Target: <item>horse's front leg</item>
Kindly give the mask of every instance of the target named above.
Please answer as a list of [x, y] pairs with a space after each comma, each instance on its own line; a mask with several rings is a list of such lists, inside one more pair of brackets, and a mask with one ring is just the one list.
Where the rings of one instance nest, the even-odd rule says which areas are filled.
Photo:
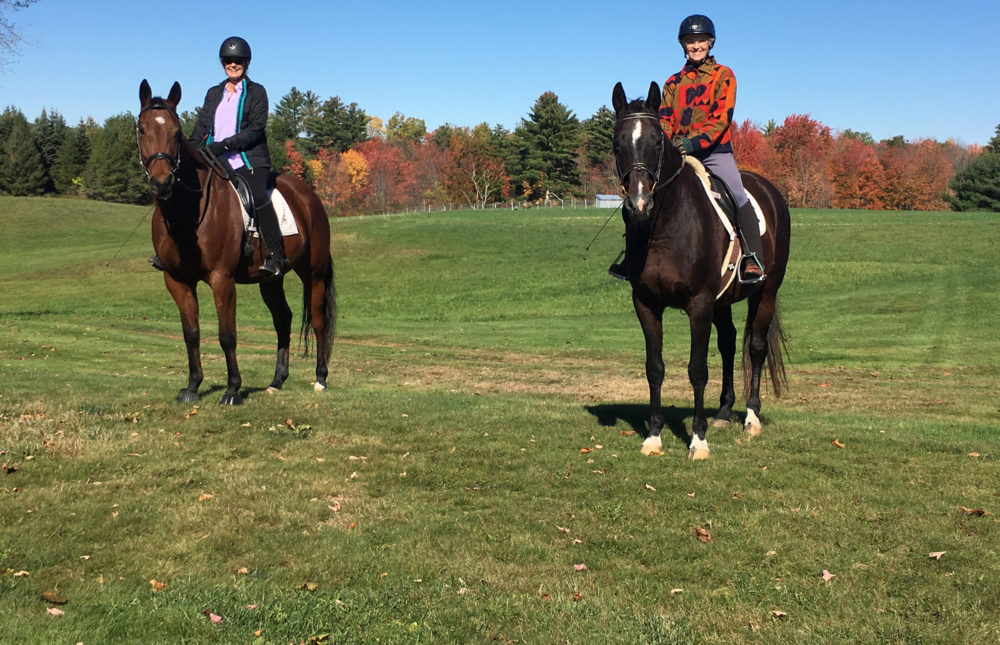
[[658, 455], [663, 453], [660, 434], [664, 423], [661, 405], [661, 389], [664, 376], [664, 363], [662, 357], [662, 310], [655, 312], [634, 297], [634, 306], [644, 334], [646, 355], [645, 369], [650, 395], [650, 415], [648, 431], [641, 450], [643, 456]]
[[262, 297], [271, 314], [273, 325], [277, 335], [277, 354], [274, 378], [266, 390], [271, 393], [280, 390], [289, 373], [289, 353], [292, 312], [288, 305], [281, 281], [263, 281], [259, 286]]
[[212, 288], [219, 326], [219, 342], [225, 356], [227, 368], [227, 388], [220, 401], [220, 405], [238, 405], [243, 402], [239, 391], [242, 384], [241, 376], [237, 365], [236, 352], [237, 337], [236, 330], [236, 295], [235, 282], [231, 276], [213, 276], [210, 282]]
[[707, 356], [711, 333], [712, 315], [712, 296], [703, 297], [695, 297], [688, 309], [691, 338], [690, 354], [688, 368], [689, 379], [694, 392], [694, 416], [692, 422], [692, 437], [688, 455], [690, 459], [701, 460], [709, 458], [709, 449], [706, 437], [706, 432], [708, 425], [704, 409], [704, 392], [708, 379]]
[[164, 273], [165, 283], [177, 306], [180, 314], [184, 341], [186, 346], [189, 370], [189, 378], [187, 386], [178, 392], [177, 401], [184, 403], [191, 403], [200, 400], [198, 389], [203, 379], [203, 374], [200, 355], [199, 307], [196, 292], [196, 284], [188, 284], [179, 282], [171, 277], [169, 273]]
[[713, 421], [713, 427], [725, 427], [729, 425], [733, 406], [735, 402], [734, 381], [734, 366], [737, 332], [732, 319], [732, 310], [730, 305], [721, 305], [716, 307], [714, 311], [713, 322], [717, 332], [717, 347], [720, 353], [722, 361], [722, 389], [720, 397], [720, 407]]

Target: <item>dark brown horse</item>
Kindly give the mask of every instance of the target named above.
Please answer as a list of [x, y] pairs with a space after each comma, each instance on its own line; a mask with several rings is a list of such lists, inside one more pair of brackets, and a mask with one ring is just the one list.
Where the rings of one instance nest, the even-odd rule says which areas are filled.
[[[185, 403], [199, 400], [198, 389], [203, 379], [196, 285], [201, 280], [211, 287], [219, 323], [219, 340], [226, 358], [228, 379], [220, 404], [240, 404], [242, 379], [236, 361], [236, 283], [259, 283], [261, 296], [270, 311], [277, 336], [277, 364], [269, 392], [280, 389], [287, 377], [292, 314], [285, 297], [282, 280], [262, 281], [258, 268], [262, 262], [260, 242], [253, 240], [254, 258], [245, 258], [242, 252], [245, 233], [239, 200], [227, 179], [209, 165], [183, 135], [176, 109], [182, 95], [179, 83], [174, 83], [166, 99], [152, 96], [149, 84], [143, 79], [139, 93], [141, 107], [136, 126], [139, 154], [156, 201], [152, 224], [152, 240], [155, 251], [165, 268], [164, 281], [179, 309], [189, 365], [189, 380], [176, 399]], [[307, 338], [310, 325], [316, 336], [316, 391], [325, 390], [336, 316], [336, 300], [328, 218], [322, 205], [310, 187], [294, 176], [278, 175], [276, 185], [290, 207], [299, 233], [283, 238], [288, 265], [303, 282], [303, 317], [301, 333]]]
[[643, 454], [662, 453], [660, 434], [663, 424], [660, 395], [664, 374], [662, 354], [662, 314], [667, 307], [682, 309], [688, 316], [691, 337], [688, 376], [694, 391], [694, 413], [689, 458], [704, 459], [709, 455], [703, 393], [708, 380], [707, 356], [713, 322], [716, 328], [723, 369], [722, 391], [715, 426], [728, 425], [735, 400], [733, 372], [737, 333], [732, 320], [731, 304], [747, 298], [748, 311], [745, 329], [743, 364], [747, 402], [746, 431], [752, 435], [760, 433], [760, 384], [762, 367], [767, 360], [774, 394], [779, 396], [785, 375], [781, 351], [784, 340], [775, 300], [785, 272], [789, 251], [790, 215], [785, 201], [773, 185], [755, 173], [742, 172], [744, 186], [761, 208], [765, 222], [762, 261], [767, 279], [746, 287], [727, 273], [738, 270], [728, 253], [732, 237], [713, 206], [696, 172], [666, 138], [659, 123], [660, 88], [654, 81], [645, 100], [627, 101], [621, 82], [615, 86], [612, 98], [616, 116], [613, 147], [625, 196], [626, 250], [634, 307], [645, 337], [647, 379], [650, 392], [650, 417], [648, 434], [643, 444]]

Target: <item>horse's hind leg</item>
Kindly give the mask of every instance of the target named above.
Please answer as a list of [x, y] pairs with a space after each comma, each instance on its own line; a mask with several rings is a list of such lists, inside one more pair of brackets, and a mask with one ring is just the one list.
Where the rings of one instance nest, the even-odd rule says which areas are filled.
[[328, 255], [327, 266], [320, 272], [313, 274], [309, 280], [303, 280], [303, 288], [309, 294], [307, 311], [303, 315], [309, 317], [309, 323], [316, 337], [316, 380], [314, 386], [315, 391], [322, 391], [326, 389], [329, 359], [331, 354], [336, 320], [336, 295], [332, 259]]
[[183, 334], [187, 352], [189, 371], [189, 378], [187, 386], [179, 391], [177, 401], [184, 403], [191, 403], [200, 400], [198, 389], [203, 379], [203, 374], [200, 356], [200, 337], [198, 300], [196, 294], [195, 285], [182, 283], [174, 280], [168, 273], [164, 273], [165, 283], [177, 306], [180, 314]]
[[758, 436], [762, 430], [759, 416], [761, 407], [760, 390], [762, 369], [768, 354], [768, 333], [775, 311], [776, 299], [774, 295], [763, 292], [759, 295], [753, 295], [748, 301], [748, 313], [744, 354], [749, 354], [750, 362], [749, 374], [744, 370], [747, 388], [747, 411], [744, 429], [749, 436]]
[[289, 355], [292, 312], [287, 303], [282, 282], [261, 282], [259, 286], [263, 300], [271, 313], [273, 325], [277, 335], [277, 351], [275, 373], [272, 381], [267, 388], [269, 392], [280, 390], [289, 374]]
[[713, 322], [717, 331], [717, 346], [722, 359], [722, 389], [720, 397], [720, 407], [713, 421], [713, 427], [724, 427], [729, 425], [732, 408], [735, 402], [734, 381], [734, 363], [737, 333], [732, 320], [732, 311], [730, 305], [718, 305], [714, 311]]

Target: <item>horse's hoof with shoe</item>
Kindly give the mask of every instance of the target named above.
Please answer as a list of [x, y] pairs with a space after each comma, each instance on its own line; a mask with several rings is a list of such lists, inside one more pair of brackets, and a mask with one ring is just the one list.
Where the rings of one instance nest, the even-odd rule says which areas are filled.
[[197, 392], [186, 388], [180, 390], [177, 397], [177, 401], [181, 403], [193, 403], [199, 401], [201, 397]]
[[658, 435], [654, 437], [649, 437], [644, 440], [641, 450], [642, 455], [647, 456], [657, 456], [663, 454], [662, 441]]

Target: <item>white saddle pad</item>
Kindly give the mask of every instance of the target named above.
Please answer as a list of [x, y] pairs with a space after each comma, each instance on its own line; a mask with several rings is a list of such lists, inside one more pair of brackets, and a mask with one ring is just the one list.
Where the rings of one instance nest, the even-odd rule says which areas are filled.
[[[299, 233], [295, 219], [285, 199], [278, 190], [274, 189], [269, 191], [270, 200], [275, 210], [282, 236], [287, 236], [296, 235]], [[250, 227], [250, 218], [244, 206], [243, 208], [241, 203], [241, 211], [245, 230], [249, 232], [254, 236], [258, 235], [256, 229]]]

